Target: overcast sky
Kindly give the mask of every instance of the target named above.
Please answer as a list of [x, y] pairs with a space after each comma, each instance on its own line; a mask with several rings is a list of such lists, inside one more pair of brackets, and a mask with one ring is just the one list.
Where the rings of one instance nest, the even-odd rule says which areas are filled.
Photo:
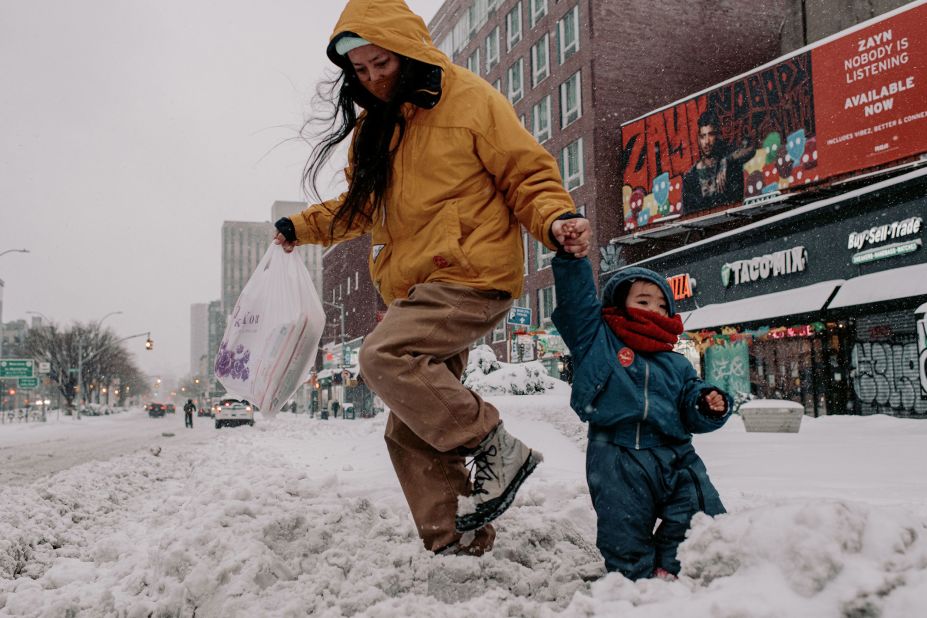
[[[123, 311], [104, 322], [122, 337], [150, 330], [156, 350], [143, 352], [143, 338], [126, 342], [143, 370], [154, 375], [185, 375], [189, 370], [189, 305], [220, 298], [220, 231], [223, 220], [269, 221], [272, 201], [304, 199], [299, 181], [309, 146], [292, 139], [306, 114], [317, 83], [330, 66], [324, 48], [345, 2], [330, 0], [221, 0], [88, 0], [4, 0], [0, 2], [0, 250], [27, 248], [29, 254], [9, 253], [0, 258], [0, 277], [5, 283], [2, 320], [31, 319], [27, 311], [39, 311], [60, 324], [97, 320], [113, 311]], [[407, 0], [410, 7], [428, 22], [443, 2], [439, 0]]]

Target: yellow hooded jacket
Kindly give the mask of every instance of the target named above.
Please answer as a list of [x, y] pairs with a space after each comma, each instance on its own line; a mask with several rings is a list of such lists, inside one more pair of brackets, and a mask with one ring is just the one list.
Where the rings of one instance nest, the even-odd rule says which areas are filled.
[[[555, 249], [548, 235], [553, 220], [576, 209], [564, 187], [555, 160], [521, 124], [509, 102], [486, 81], [457, 65], [433, 45], [424, 22], [401, 0], [349, 0], [330, 39], [348, 31], [393, 52], [443, 69], [440, 100], [431, 110], [405, 103], [406, 131], [393, 162], [392, 180], [381, 212], [374, 213], [372, 221], [356, 220], [349, 230], [340, 225], [332, 237], [330, 224], [346, 195], [313, 206], [292, 217], [298, 243], [330, 244], [369, 233], [372, 241], [369, 262], [371, 278], [386, 303], [407, 297], [410, 286], [425, 282], [443, 282], [487, 290], [503, 290], [518, 299], [523, 289], [523, 249], [519, 223], [550, 249]], [[345, 176], [351, 181], [350, 162]]]

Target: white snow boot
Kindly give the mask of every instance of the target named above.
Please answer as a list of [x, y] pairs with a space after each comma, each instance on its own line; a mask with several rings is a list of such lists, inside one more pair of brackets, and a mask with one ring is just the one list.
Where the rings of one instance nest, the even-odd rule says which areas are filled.
[[471, 454], [472, 494], [468, 499], [472, 504], [472, 512], [462, 513], [460, 508], [454, 522], [457, 531], [464, 532], [481, 528], [501, 515], [511, 504], [519, 488], [536, 467], [544, 459], [541, 453], [530, 449], [522, 442], [508, 433], [501, 422], [487, 435]]

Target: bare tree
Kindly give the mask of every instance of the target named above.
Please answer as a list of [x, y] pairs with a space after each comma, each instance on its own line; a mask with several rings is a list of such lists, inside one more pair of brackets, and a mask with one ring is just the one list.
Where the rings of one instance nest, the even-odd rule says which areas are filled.
[[80, 388], [84, 393], [89, 393], [103, 385], [115, 383], [129, 387], [120, 389], [120, 404], [127, 395], [143, 395], [148, 388], [146, 380], [114, 333], [108, 329], [102, 330], [94, 323], [84, 324], [78, 323], [66, 331], [58, 328], [55, 323], [29, 329], [22, 345], [26, 356], [50, 363], [49, 379], [56, 385], [70, 408], [78, 393], [78, 367], [80, 366], [81, 381]]

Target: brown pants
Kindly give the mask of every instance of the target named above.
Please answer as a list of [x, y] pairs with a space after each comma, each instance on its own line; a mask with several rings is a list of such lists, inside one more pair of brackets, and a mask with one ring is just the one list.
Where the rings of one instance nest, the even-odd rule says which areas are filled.
[[[427, 549], [436, 551], [461, 539], [454, 525], [458, 496], [470, 494], [468, 473], [458, 447], [475, 447], [499, 422], [499, 411], [460, 382], [472, 343], [489, 332], [511, 307], [512, 300], [495, 293], [442, 283], [426, 283], [413, 286], [408, 297], [391, 303], [383, 320], [365, 340], [360, 352], [360, 363], [363, 379], [391, 410], [385, 436], [389, 453], [419, 533]], [[476, 531], [476, 537], [469, 545], [471, 553], [479, 554], [491, 548], [495, 535], [492, 525]]]

